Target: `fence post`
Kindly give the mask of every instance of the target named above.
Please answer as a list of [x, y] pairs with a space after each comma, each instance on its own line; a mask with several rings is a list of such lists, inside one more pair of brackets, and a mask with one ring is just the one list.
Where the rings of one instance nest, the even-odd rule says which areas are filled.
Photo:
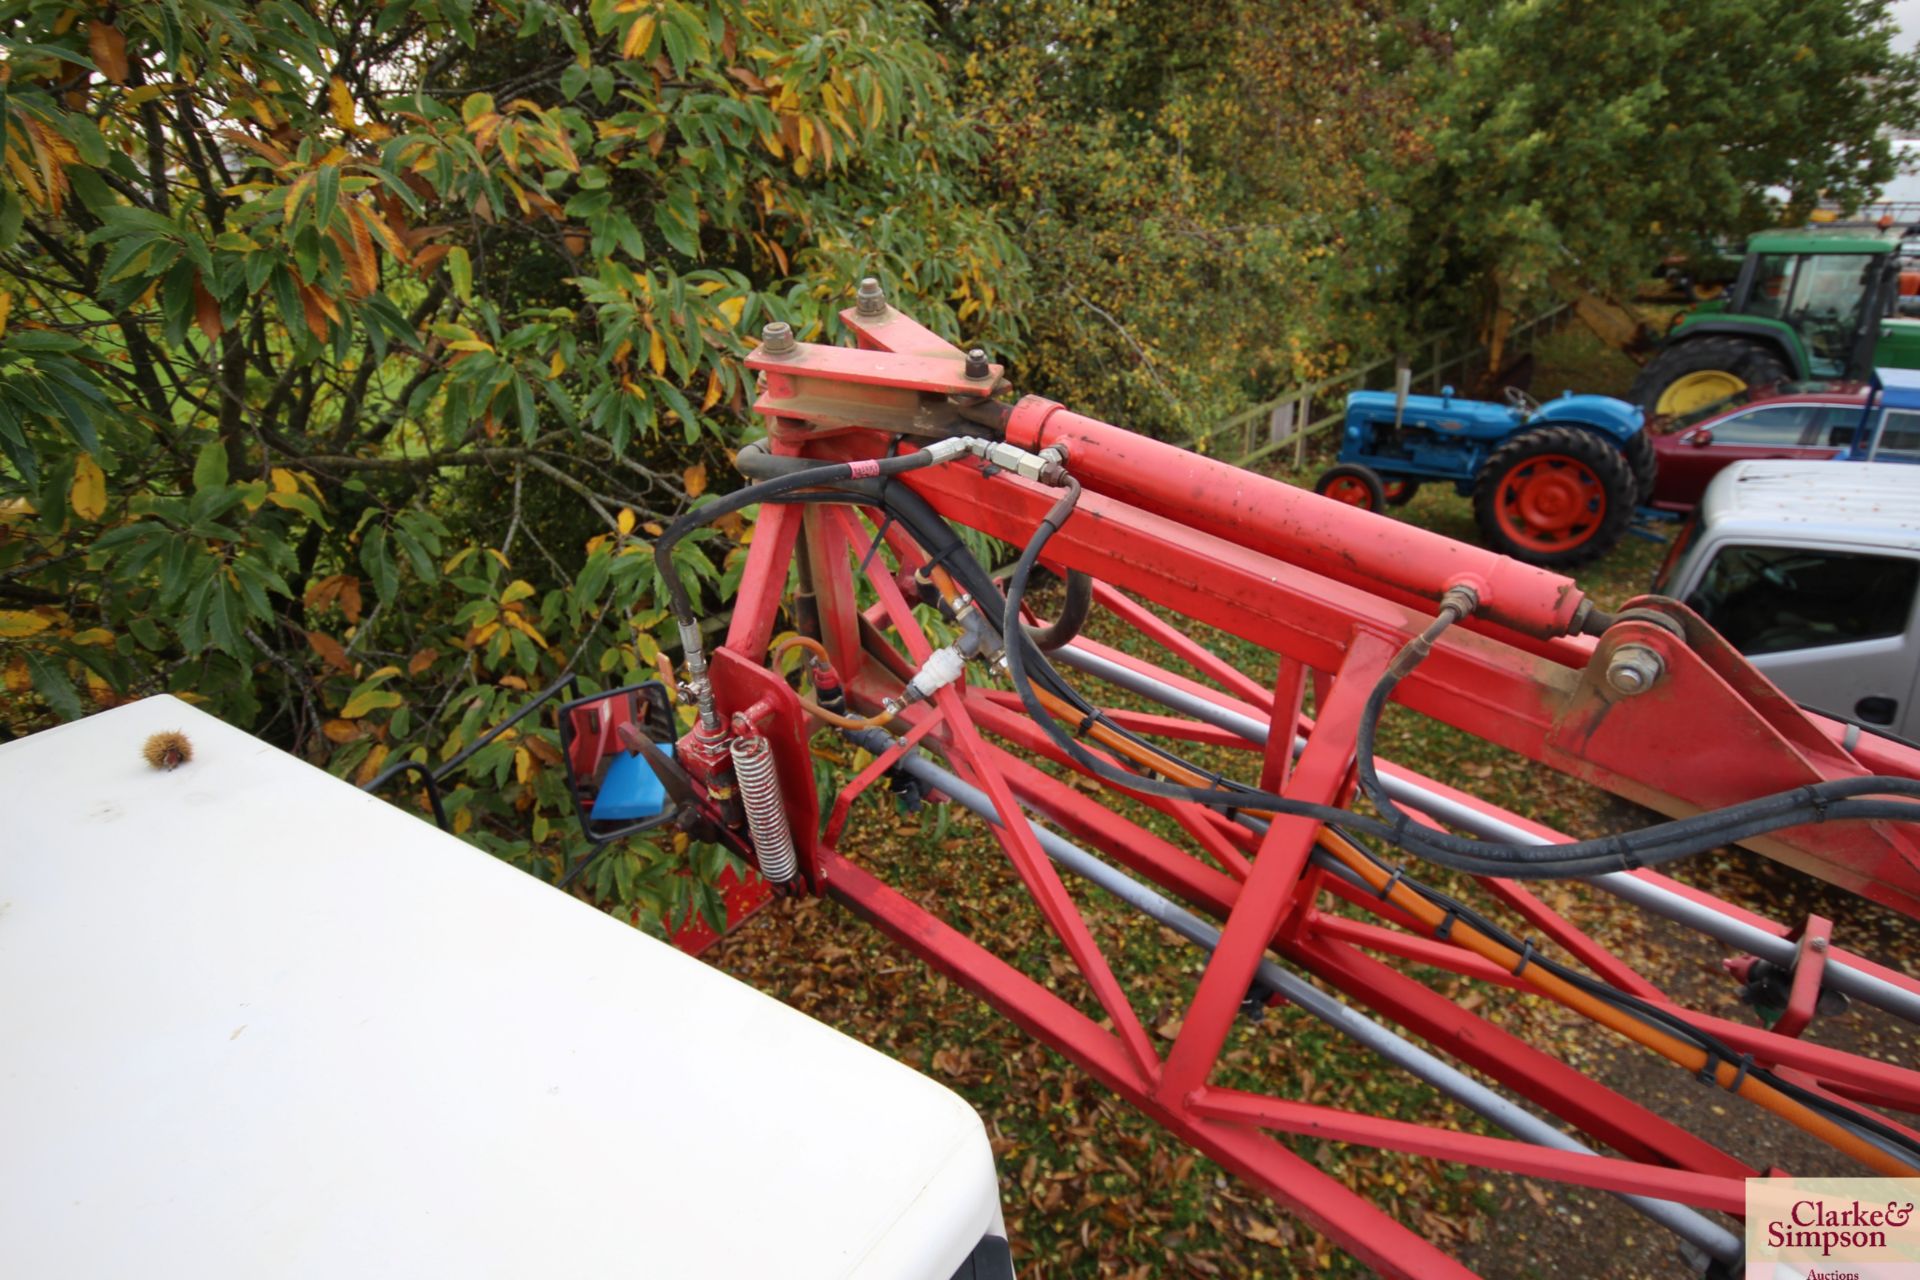
[[1299, 429], [1295, 436], [1294, 463], [1295, 468], [1304, 467], [1307, 435], [1306, 428], [1311, 422], [1312, 387], [1302, 389], [1299, 401]]
[[1269, 415], [1268, 444], [1277, 445], [1289, 438], [1293, 431], [1295, 423], [1294, 402], [1290, 400], [1274, 406]]

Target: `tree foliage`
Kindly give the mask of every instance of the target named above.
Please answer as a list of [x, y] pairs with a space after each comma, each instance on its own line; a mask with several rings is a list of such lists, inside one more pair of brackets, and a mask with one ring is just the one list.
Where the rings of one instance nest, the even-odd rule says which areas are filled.
[[984, 165], [989, 188], [1032, 259], [1036, 297], [1022, 374], [1035, 389], [1151, 433], [1180, 436], [1202, 430], [1273, 388], [1322, 373], [1371, 337], [1376, 321], [1364, 298], [1376, 264], [1399, 230], [1373, 206], [1368, 158], [1406, 132], [1379, 122], [1406, 115], [1400, 89], [1372, 65], [1375, 15], [1361, 7], [1318, 0], [1285, 6], [1246, 0], [1202, 0], [1171, 20], [1165, 6], [1141, 0], [1000, 0], [952, 7], [942, 26], [961, 52], [964, 101], [994, 139]]
[[1378, 189], [1410, 224], [1389, 278], [1417, 322], [1514, 308], [1548, 293], [1553, 280], [1617, 290], [1645, 274], [1664, 246], [1686, 247], [1804, 218], [1822, 197], [1847, 208], [1870, 196], [1896, 172], [1888, 132], [1920, 125], [1920, 62], [1894, 51], [1889, 5], [1880, 0], [1638, 0], [1626, 3], [1475, 4], [1440, 0], [1410, 7], [1381, 42], [1383, 70], [1406, 79], [1421, 107], [1417, 146], [1379, 168]]
[[[342, 0], [331, 5], [215, 0], [84, 10], [57, 0], [8, 0], [0, 192], [0, 634], [15, 726], [168, 690], [360, 781], [397, 759], [443, 760], [563, 672], [594, 684], [646, 677], [667, 640], [647, 537], [705, 488], [750, 420], [742, 334], [776, 317], [818, 337], [861, 274], [875, 273], [934, 327], [1015, 346], [1021, 255], [968, 191], [978, 136], [958, 127], [914, 6], [855, 2]], [[535, 869], [560, 864], [563, 793], [552, 731], [529, 728], [477, 754], [450, 800], [458, 829]], [[673, 861], [635, 847], [598, 868], [606, 897], [659, 904]], [[739, 521], [684, 549], [682, 570], [718, 596], [738, 566]]]

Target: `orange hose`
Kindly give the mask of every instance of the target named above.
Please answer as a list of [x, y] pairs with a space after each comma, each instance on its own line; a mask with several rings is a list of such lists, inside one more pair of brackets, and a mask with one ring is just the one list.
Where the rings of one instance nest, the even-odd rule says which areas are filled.
[[[1738, 1077], [1739, 1085], [1730, 1091], [1768, 1109], [1870, 1167], [1889, 1176], [1910, 1177], [1920, 1173], [1917, 1169], [1761, 1080], [1742, 1074], [1737, 1063], [1716, 1060], [1713, 1071], [1717, 1085], [1728, 1089]], [[1520, 976], [1537, 991], [1696, 1073], [1708, 1064], [1708, 1053], [1596, 997], [1539, 966], [1528, 966]], [[1446, 939], [1511, 971], [1519, 965], [1521, 954], [1457, 919]], [[1374, 861], [1337, 834], [1322, 829], [1317, 842], [1367, 881], [1378, 892], [1393, 878]], [[1397, 881], [1384, 896], [1437, 934], [1447, 913]]]
[[800, 702], [804, 710], [816, 718], [836, 727], [858, 730], [883, 726], [891, 722], [896, 715], [892, 710], [885, 710], [873, 716], [864, 718], [850, 717], [823, 707], [813, 700], [801, 697]]
[[[832, 711], [805, 697], [800, 697], [800, 704], [810, 715], [832, 726], [855, 730], [881, 727], [893, 721], [895, 713], [889, 709], [870, 717], [853, 717]], [[805, 649], [832, 672], [832, 663], [825, 645], [812, 638], [798, 633], [784, 638], [773, 647], [770, 660], [776, 667], [784, 654], [795, 648]]]
[[[1763, 1081], [1742, 1074], [1738, 1064], [1719, 1060], [1714, 1067], [1715, 1082], [1735, 1093], [1771, 1111], [1864, 1164], [1888, 1176], [1915, 1177], [1920, 1171]], [[1605, 1026], [1697, 1074], [1708, 1062], [1707, 1052], [1604, 1001], [1537, 965], [1528, 965], [1518, 975], [1541, 994]], [[1447, 913], [1381, 869], [1375, 861], [1336, 833], [1322, 828], [1316, 842], [1363, 878], [1377, 892], [1392, 882], [1382, 897], [1421, 922], [1438, 938]], [[1184, 785], [1206, 787], [1212, 781], [1138, 745], [1107, 726], [1097, 723], [1089, 727], [1089, 736], [1130, 759]], [[1457, 918], [1443, 939], [1482, 956], [1510, 972], [1519, 967], [1522, 955]], [[1046, 689], [1033, 690], [1040, 701], [1053, 715], [1076, 720], [1080, 712]], [[1247, 808], [1249, 814], [1268, 812]]]
[[785, 653], [796, 647], [804, 648], [831, 667], [831, 658], [828, 651], [822, 643], [810, 637], [796, 633], [783, 638], [774, 647], [771, 654], [771, 661], [776, 666]]

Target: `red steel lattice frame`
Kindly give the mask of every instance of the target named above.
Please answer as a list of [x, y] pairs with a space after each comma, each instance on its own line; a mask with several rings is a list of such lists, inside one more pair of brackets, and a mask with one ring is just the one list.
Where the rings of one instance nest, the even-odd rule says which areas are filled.
[[[1260, 837], [1195, 804], [1149, 799], [1189, 836], [1186, 847], [1155, 834], [1031, 764], [1030, 757], [1074, 767], [1006, 692], [960, 681], [907, 715], [908, 741], [873, 761], [826, 806], [813, 799], [798, 701], [765, 666], [794, 557], [807, 558], [825, 645], [855, 708], [876, 709], [932, 651], [899, 580], [921, 563], [911, 540], [842, 506], [764, 509], [712, 681], [723, 709], [774, 706], [783, 781], [807, 792], [794, 823], [806, 888], [834, 895], [1171, 1130], [1389, 1276], [1468, 1276], [1455, 1260], [1274, 1140], [1275, 1132], [1379, 1146], [1738, 1214], [1751, 1167], [1403, 974], [1389, 958], [1431, 965], [1502, 987], [1524, 987], [1511, 973], [1429, 932], [1391, 905], [1308, 866], [1319, 824], [1282, 815]], [[1140, 732], [1247, 751], [1244, 774], [1291, 797], [1341, 806], [1355, 793], [1355, 731], [1366, 696], [1399, 647], [1429, 622], [1439, 593], [1465, 581], [1484, 602], [1479, 616], [1448, 634], [1396, 693], [1407, 707], [1663, 812], [1682, 815], [1805, 782], [1882, 772], [1920, 778], [1920, 753], [1880, 738], [1846, 746], [1846, 728], [1795, 708], [1687, 611], [1658, 600], [1593, 639], [1574, 635], [1586, 607], [1572, 581], [1292, 489], [1029, 398], [1012, 407], [1005, 438], [1030, 450], [1063, 443], [1087, 494], [1047, 549], [1046, 566], [1092, 574], [1100, 603], [1212, 686], [1088, 643], [1085, 648], [1267, 726], [1267, 748], [1192, 718], [1116, 710], [1114, 719]], [[1261, 961], [1273, 954], [1542, 1108], [1617, 1155], [1577, 1154], [1220, 1088], [1210, 1078]], [[837, 848], [855, 798], [920, 741], [992, 802], [993, 834], [1110, 1022], [1110, 1028], [927, 912]], [[955, 398], [981, 396], [958, 351], [891, 308], [877, 318], [844, 312], [863, 350], [807, 345], [754, 358], [775, 453], [824, 460], [883, 456]], [[1028, 812], [1222, 926], [1171, 1050], [1161, 1057], [1036, 836]], [[1880, 823], [1782, 831], [1755, 847], [1899, 910], [1920, 915], [1920, 849], [1910, 832]], [[1782, 1034], [1688, 1013], [1742, 1052], [1835, 1095], [1920, 1111], [1920, 1074]], [[1022, 545], [1054, 498], [1050, 490], [962, 461], [902, 477], [946, 519]], [[1514, 882], [1482, 882], [1528, 929], [1626, 992], [1673, 1008], [1659, 988]], [[1257, 645], [1275, 655], [1272, 676], [1240, 671], [1122, 591]], [[1652, 691], [1625, 699], [1599, 678], [1611, 650], [1629, 642], [1655, 650], [1665, 671]], [[1470, 796], [1418, 779], [1462, 806], [1557, 841], [1565, 838]], [[1919, 993], [1914, 981], [1830, 948], [1822, 953]], [[1371, 907], [1380, 924], [1329, 913], [1329, 894]], [[1804, 977], [1795, 987], [1795, 1033], [1813, 1000]], [[862, 573], [879, 603], [862, 615], [854, 578]], [[1778, 934], [1782, 928], [1716, 901], [1716, 908]], [[873, 641], [889, 630], [906, 652], [888, 655]], [[1706, 899], [1648, 871], [1638, 874], [1671, 890]], [[1300, 713], [1311, 680], [1318, 715]]]

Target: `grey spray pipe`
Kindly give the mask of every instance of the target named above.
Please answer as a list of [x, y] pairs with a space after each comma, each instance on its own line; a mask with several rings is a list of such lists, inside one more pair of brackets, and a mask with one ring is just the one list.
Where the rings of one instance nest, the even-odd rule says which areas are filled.
[[[1517, 1137], [1553, 1150], [1592, 1155], [1598, 1153], [1506, 1098], [1275, 963], [1263, 958], [1256, 972], [1255, 984], [1275, 993], [1421, 1079]], [[1029, 822], [1041, 848], [1059, 865], [1107, 891], [1210, 952], [1219, 944], [1220, 932], [1215, 926], [1042, 825]], [[1632, 1207], [1716, 1259], [1734, 1265], [1744, 1254], [1740, 1240], [1692, 1208], [1677, 1203], [1628, 1193], [1615, 1193]], [[996, 826], [998, 815], [986, 794], [916, 751], [907, 752], [896, 767]], [[893, 739], [880, 729], [842, 731], [847, 738], [877, 756], [893, 746]]]

